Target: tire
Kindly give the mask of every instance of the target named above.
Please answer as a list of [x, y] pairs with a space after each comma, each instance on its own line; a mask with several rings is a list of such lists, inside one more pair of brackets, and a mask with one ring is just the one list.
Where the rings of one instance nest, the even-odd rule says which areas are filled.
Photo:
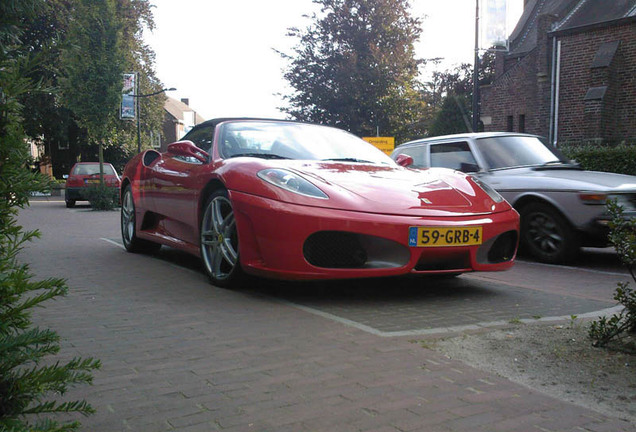
[[135, 206], [133, 198], [131, 186], [129, 185], [125, 188], [122, 200], [120, 215], [122, 239], [125, 249], [129, 252], [134, 252], [149, 253], [158, 251], [161, 247], [161, 244], [138, 238], [136, 235], [136, 225]]
[[71, 208], [75, 207], [76, 201], [71, 199], [67, 199], [65, 200], [66, 206], [67, 208]]
[[238, 234], [232, 205], [226, 190], [217, 190], [210, 195], [204, 208], [200, 229], [200, 244], [201, 258], [205, 271], [213, 285], [224, 288], [235, 288], [240, 284], [244, 277], [239, 258], [239, 251]]
[[567, 220], [553, 207], [544, 203], [532, 203], [522, 208], [520, 212], [521, 216], [521, 224], [520, 231], [522, 249], [540, 262], [555, 264], [572, 261], [578, 253], [579, 245], [575, 232]]

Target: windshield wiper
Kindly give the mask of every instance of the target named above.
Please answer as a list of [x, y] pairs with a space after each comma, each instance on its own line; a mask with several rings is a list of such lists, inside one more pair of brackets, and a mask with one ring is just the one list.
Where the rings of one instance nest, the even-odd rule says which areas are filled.
[[253, 157], [267, 159], [290, 159], [290, 158], [275, 154], [267, 153], [243, 153], [239, 154], [231, 155], [230, 158], [241, 157]]
[[322, 159], [321, 161], [325, 161], [344, 162], [349, 162], [368, 163], [373, 163], [373, 162], [366, 160], [359, 159], [353, 158], [330, 158], [326, 159]]

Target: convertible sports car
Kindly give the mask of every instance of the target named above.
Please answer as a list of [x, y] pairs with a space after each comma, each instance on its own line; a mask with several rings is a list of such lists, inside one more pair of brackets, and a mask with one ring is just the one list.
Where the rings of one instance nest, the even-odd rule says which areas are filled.
[[166, 153], [148, 150], [134, 157], [125, 167], [121, 187], [121, 227], [124, 246], [130, 252], [153, 251], [164, 245], [180, 249], [200, 257], [213, 284], [232, 287], [245, 274], [288, 280], [376, 277], [409, 274], [456, 274], [473, 271], [499, 271], [512, 267], [518, 243], [519, 215], [499, 194], [473, 177], [445, 169], [416, 170], [401, 167], [375, 147], [344, 131], [329, 127], [279, 120], [249, 119], [215, 119], [197, 125], [181, 141], [168, 145]]

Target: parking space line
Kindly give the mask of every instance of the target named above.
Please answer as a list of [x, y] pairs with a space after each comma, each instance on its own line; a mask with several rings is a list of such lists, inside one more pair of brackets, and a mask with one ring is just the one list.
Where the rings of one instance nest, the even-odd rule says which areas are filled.
[[[275, 301], [326, 319], [381, 337], [396, 337], [415, 336], [440, 335], [458, 333], [508, 325], [509, 321], [497, 321], [481, 322], [466, 325], [397, 331], [382, 331], [370, 326], [326, 312], [286, 300], [270, 296], [265, 296]], [[528, 324], [546, 322], [567, 322], [572, 320], [573, 315], [566, 315], [562, 316], [558, 316], [527, 319], [519, 319], [518, 322]], [[591, 312], [576, 315], [577, 319], [595, 318], [605, 315], [609, 315], [620, 312], [623, 308], [622, 306], [615, 306], [613, 307]], [[108, 238], [101, 238], [99, 239], [125, 250], [123, 244]], [[193, 270], [167, 262], [165, 263], [169, 266], [190, 272], [199, 273], [198, 271]], [[562, 267], [564, 266], [549, 265], [553, 267]], [[604, 272], [604, 273], [615, 274], [617, 273]], [[602, 272], [595, 271], [597, 274]], [[578, 270], [578, 268], [571, 268]]]
[[[507, 321], [499, 321], [481, 322], [467, 325], [443, 327], [426, 329], [419, 329], [387, 332], [378, 330], [372, 327], [344, 318], [309, 307], [284, 300], [279, 300], [280, 302], [304, 311], [363, 331], [381, 337], [396, 337], [413, 336], [440, 335], [465, 332], [466, 331], [505, 326], [510, 323]], [[620, 312], [623, 308], [621, 305], [596, 311], [576, 315], [576, 319], [596, 318], [600, 316], [609, 315]], [[544, 317], [536, 319], [521, 319], [517, 321], [524, 324], [529, 324], [545, 322], [567, 322], [572, 321], [573, 315], [564, 316]]]
[[606, 271], [590, 269], [585, 268], [553, 264], [541, 263], [537, 262], [520, 260], [516, 260], [517, 263], [521, 263], [530, 265], [535, 266], [541, 266], [548, 267], [565, 269], [569, 270], [586, 272], [598, 274], [618, 276], [624, 276], [629, 274], [627, 273], [622, 273]]
[[[186, 267], [171, 263], [172, 262], [166, 261], [161, 261], [164, 263], [169, 266], [177, 269], [184, 270], [190, 272], [194, 274], [201, 274], [200, 272], [196, 270], [190, 269]], [[101, 238], [99, 239], [125, 250], [125, 247], [120, 243], [111, 239], [107, 238]], [[138, 254], [138, 256], [145, 256], [142, 254]]]
[[125, 250], [125, 247], [120, 243], [107, 238], [100, 238], [100, 240], [102, 240], [112, 244], [121, 248]]

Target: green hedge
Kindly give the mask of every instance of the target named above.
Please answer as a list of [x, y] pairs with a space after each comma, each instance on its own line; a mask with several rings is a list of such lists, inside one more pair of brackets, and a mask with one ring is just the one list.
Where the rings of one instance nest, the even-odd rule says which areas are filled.
[[558, 148], [567, 157], [580, 163], [583, 168], [587, 170], [609, 172], [632, 175], [636, 176], [636, 145], [622, 144], [614, 146], [607, 146], [595, 144], [587, 144], [583, 145], [563, 145]]

